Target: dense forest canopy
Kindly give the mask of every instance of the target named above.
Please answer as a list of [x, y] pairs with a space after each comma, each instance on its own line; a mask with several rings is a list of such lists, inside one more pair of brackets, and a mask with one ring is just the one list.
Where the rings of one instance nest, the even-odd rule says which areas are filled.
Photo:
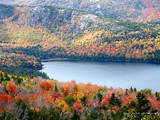
[[[89, 84], [91, 83], [85, 84], [82, 83], [78, 84], [74, 81], [64, 83], [53, 80], [49, 80], [49, 77], [44, 73], [37, 71], [43, 68], [41, 61], [45, 59], [60, 58], [65, 58], [69, 60], [103, 61], [126, 62], [156, 63], [160, 64], [160, 10], [159, 6], [160, 2], [157, 0], [48, 0], [39, 1], [23, 0], [0, 0], [0, 14], [0, 71], [0, 98], [0, 119], [15, 120], [27, 119], [38, 120], [54, 120], [69, 119], [74, 120], [87, 119], [85, 120], [100, 119], [104, 120], [107, 119], [128, 119], [132, 118], [137, 120], [154, 119], [159, 119], [160, 105], [160, 92], [152, 93], [151, 89], [145, 89], [141, 91], [132, 88], [124, 90], [120, 88], [116, 89]], [[13, 4], [11, 5], [3, 5], [6, 4]], [[7, 73], [2, 70], [4, 70], [10, 73]]]
[[3, 71], [0, 71], [0, 119], [3, 120], [5, 119], [10, 120], [22, 120], [26, 119], [39, 120], [65, 120], [63, 119], [72, 120], [78, 120], [82, 119], [87, 120], [95, 120], [99, 119], [104, 120], [118, 120], [122, 119], [143, 120], [158, 120], [160, 116], [159, 117], [160, 107], [160, 92], [152, 93], [151, 89], [145, 89], [141, 91], [137, 91], [136, 88], [132, 88], [124, 90], [120, 88], [116, 89], [110, 88], [94, 85], [90, 83], [86, 84], [78, 84], [74, 81], [68, 82], [59, 82], [55, 80], [45, 80], [41, 78], [35, 78], [31, 79], [27, 77], [18, 77], [14, 75], [9, 74]]

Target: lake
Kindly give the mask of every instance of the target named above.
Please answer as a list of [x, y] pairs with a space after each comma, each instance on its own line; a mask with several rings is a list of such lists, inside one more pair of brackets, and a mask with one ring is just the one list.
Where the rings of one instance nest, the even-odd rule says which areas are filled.
[[160, 91], [160, 65], [155, 64], [135, 63], [114, 63], [94, 62], [87, 62], [59, 61], [56, 61], [52, 62], [42, 62], [44, 68], [40, 71], [47, 73], [48, 76], [59, 81], [67, 82], [68, 81], [75, 80], [78, 84], [79, 82], [86, 83], [90, 83], [110, 87], [116, 88], [120, 87], [121, 88], [125, 88], [129, 89], [131, 86], [137, 88], [137, 90], [141, 90], [147, 88], [152, 89], [154, 93], [156, 91]]

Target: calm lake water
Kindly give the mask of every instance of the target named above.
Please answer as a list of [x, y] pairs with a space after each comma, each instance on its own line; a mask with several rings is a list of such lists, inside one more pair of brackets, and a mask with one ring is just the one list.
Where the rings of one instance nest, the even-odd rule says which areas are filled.
[[131, 63], [110, 63], [90, 62], [83, 62], [63, 61], [59, 61], [57, 62], [43, 62], [43, 70], [40, 71], [47, 73], [48, 76], [59, 81], [65, 81], [63, 82], [74, 80], [78, 83], [80, 82], [96, 84], [104, 86], [118, 88], [118, 87], [125, 88], [129, 89], [132, 85], [133, 88], [136, 87], [138, 91], [147, 88], [152, 89], [154, 93], [156, 91], [160, 91], [160, 65], [152, 64]]

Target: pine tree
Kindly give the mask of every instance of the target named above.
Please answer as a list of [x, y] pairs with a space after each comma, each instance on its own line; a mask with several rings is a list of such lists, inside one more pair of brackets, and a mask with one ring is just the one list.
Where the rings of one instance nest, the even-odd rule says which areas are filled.
[[144, 112], [148, 112], [150, 109], [151, 108], [149, 100], [148, 101], [146, 97], [143, 93], [139, 92], [137, 96], [137, 101], [138, 103], [136, 108], [136, 112], [143, 113]]
[[111, 100], [109, 100], [109, 104], [113, 106], [116, 106], [120, 107], [121, 106], [121, 102], [116, 96], [115, 98], [115, 93], [113, 93], [111, 97]]
[[55, 92], [58, 92], [57, 83], [55, 83]]

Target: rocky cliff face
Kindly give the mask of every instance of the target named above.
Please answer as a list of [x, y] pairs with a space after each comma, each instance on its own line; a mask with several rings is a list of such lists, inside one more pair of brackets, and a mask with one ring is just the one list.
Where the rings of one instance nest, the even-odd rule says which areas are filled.
[[[115, 24], [110, 21], [104, 20], [97, 16], [93, 14], [88, 14], [83, 12], [66, 9], [59, 9], [52, 7], [42, 7], [38, 6], [36, 7], [32, 7], [27, 9], [27, 11], [23, 12], [16, 12], [18, 13], [17, 15], [13, 17], [12, 21], [13, 21], [20, 25], [25, 25], [23, 24], [25, 23], [21, 21], [26, 21], [28, 22], [24, 24], [26, 24], [32, 27], [36, 27], [37, 25], [41, 25], [45, 28], [52, 30], [52, 31], [61, 27], [66, 27], [66, 28], [65, 32], [69, 34], [70, 33], [75, 33], [77, 34], [84, 31], [85, 30], [102, 28], [106, 28], [114, 30], [118, 30], [125, 29], [125, 27], [119, 26]], [[21, 9], [23, 9], [22, 7]]]
[[41, 6], [48, 5], [61, 7], [77, 9], [87, 11], [93, 13], [97, 13], [97, 14], [115, 18], [126, 20], [137, 21], [143, 22], [146, 18], [151, 17], [153, 18], [147, 21], [154, 20], [154, 16], [157, 20], [157, 17], [160, 18], [160, 14], [159, 16], [160, 10], [160, 1], [158, 0], [20, 0], [0, 0], [0, 3], [16, 4], [23, 5], [28, 5]]

